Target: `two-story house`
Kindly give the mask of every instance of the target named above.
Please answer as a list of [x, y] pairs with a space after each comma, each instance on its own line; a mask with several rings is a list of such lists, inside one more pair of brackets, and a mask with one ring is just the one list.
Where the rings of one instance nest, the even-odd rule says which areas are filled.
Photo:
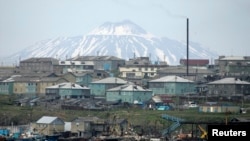
[[209, 95], [218, 96], [237, 96], [250, 95], [250, 83], [246, 81], [241, 80], [237, 78], [231, 77], [227, 77], [229, 78], [225, 78], [211, 82], [207, 84], [208, 88], [208, 93]]
[[20, 65], [19, 68], [21, 73], [50, 73], [54, 72], [54, 65], [58, 64], [58, 60], [54, 58], [48, 57], [33, 57], [35, 58], [31, 58], [24, 60], [20, 61]]
[[93, 76], [92, 78], [92, 74], [88, 73], [80, 73], [72, 72], [68, 72], [59, 76], [63, 78], [64, 78], [70, 82], [80, 84], [78, 85], [84, 86], [88, 86], [89, 83], [92, 82]]
[[250, 76], [250, 56], [219, 56], [219, 58], [215, 60], [215, 64], [218, 68], [220, 75], [227, 77], [240, 77], [244, 78], [248, 76]]
[[153, 94], [152, 90], [147, 89], [137, 85], [131, 84], [126, 84], [114, 88], [108, 89], [106, 92], [106, 101], [110, 101], [113, 102], [118, 101], [124, 103], [136, 104], [139, 103], [141, 104], [146, 102], [150, 100], [151, 99]]
[[110, 71], [117, 70], [119, 67], [124, 65], [125, 64], [125, 60], [114, 56], [77, 56], [77, 57], [69, 59], [67, 60], [72, 61], [83, 61], [81, 62], [89, 61], [93, 61], [94, 63], [94, 70], [101, 70]]
[[67, 82], [69, 82], [65, 79], [60, 77], [41, 76], [37, 75], [33, 76], [31, 73], [29, 77], [29, 75], [14, 75], [9, 78], [4, 80], [0, 82], [0, 93], [3, 94], [23, 94], [36, 95], [40, 95], [45, 94], [45, 89], [46, 87], [55, 85], [60, 83]]
[[56, 63], [54, 66], [54, 71], [59, 74], [64, 74], [68, 72], [76, 72], [74, 73], [81, 72], [92, 72], [94, 69], [94, 61], [68, 61], [64, 60], [66, 61], [59, 61], [57, 65]]
[[196, 91], [195, 87], [196, 85], [193, 81], [186, 79], [183, 78], [178, 76], [172, 75], [171, 76], [167, 76], [152, 80], [148, 82], [149, 88], [150, 89], [152, 90], [155, 95], [164, 95], [179, 96], [181, 95], [195, 93]]
[[89, 84], [89, 88], [91, 89], [91, 95], [93, 95], [95, 97], [101, 97], [105, 98], [106, 96], [106, 92], [107, 90], [121, 85], [128, 84], [129, 82], [117, 77], [108, 77], [103, 79], [95, 81], [94, 81]]
[[90, 89], [86, 87], [83, 87], [77, 84], [69, 82], [65, 82], [67, 83], [62, 83], [52, 86], [46, 88], [46, 95], [52, 98], [56, 98], [59, 97], [61, 99], [78, 98], [83, 98], [85, 96], [89, 96], [90, 94]]

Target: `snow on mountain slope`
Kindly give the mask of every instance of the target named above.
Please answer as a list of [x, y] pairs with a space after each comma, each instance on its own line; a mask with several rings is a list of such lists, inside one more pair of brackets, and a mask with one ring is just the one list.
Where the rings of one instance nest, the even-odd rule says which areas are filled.
[[[134, 55], [137, 57], [142, 57], [149, 56], [152, 61], [167, 61], [171, 65], [178, 65], [181, 58], [186, 58], [186, 43], [166, 38], [167, 37], [162, 38], [154, 36], [143, 29], [139, 26], [127, 20], [122, 22], [116, 23], [107, 22], [91, 31], [89, 34], [83, 36], [67, 37], [61, 37], [54, 39], [44, 40], [37, 43], [15, 54], [11, 55], [10, 59], [17, 60], [20, 58], [23, 60], [32, 57], [52, 57], [59, 58], [62, 60], [80, 55], [80, 56], [95, 55], [110, 55], [118, 57], [127, 60], [134, 57]], [[200, 59], [207, 59], [216, 58], [219, 56], [214, 52], [210, 51], [199, 44], [193, 42], [189, 42], [189, 58]]]

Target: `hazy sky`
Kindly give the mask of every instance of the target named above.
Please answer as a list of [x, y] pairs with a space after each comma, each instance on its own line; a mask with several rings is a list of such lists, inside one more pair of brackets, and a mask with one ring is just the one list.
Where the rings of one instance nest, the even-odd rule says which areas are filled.
[[157, 36], [162, 36], [177, 40], [186, 41], [186, 19], [189, 18], [189, 40], [199, 43], [204, 47], [209, 48], [219, 53], [219, 55], [250, 56], [250, 0], [0, 0], [0, 57], [7, 56], [17, 52], [41, 40], [67, 36], [73, 36], [84, 35], [91, 31], [95, 28], [108, 21], [113, 22], [119, 22], [125, 20], [130, 20], [140, 26], [147, 31]]

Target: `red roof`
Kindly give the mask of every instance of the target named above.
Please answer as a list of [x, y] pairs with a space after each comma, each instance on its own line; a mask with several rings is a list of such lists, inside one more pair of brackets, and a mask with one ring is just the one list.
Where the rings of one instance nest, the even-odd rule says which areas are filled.
[[[188, 64], [191, 66], [205, 66], [209, 64], [209, 60], [207, 59], [188, 59]], [[187, 65], [187, 59], [180, 59], [180, 64], [185, 65]]]

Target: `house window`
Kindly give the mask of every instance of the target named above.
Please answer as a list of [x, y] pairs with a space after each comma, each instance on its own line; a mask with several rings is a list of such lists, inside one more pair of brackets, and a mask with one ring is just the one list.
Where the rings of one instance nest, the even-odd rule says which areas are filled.
[[210, 107], [207, 107], [207, 112], [210, 112]]
[[216, 112], [218, 112], [218, 107], [214, 107], [214, 112], [218, 113]]
[[165, 92], [168, 93], [169, 91], [169, 89], [165, 89]]

